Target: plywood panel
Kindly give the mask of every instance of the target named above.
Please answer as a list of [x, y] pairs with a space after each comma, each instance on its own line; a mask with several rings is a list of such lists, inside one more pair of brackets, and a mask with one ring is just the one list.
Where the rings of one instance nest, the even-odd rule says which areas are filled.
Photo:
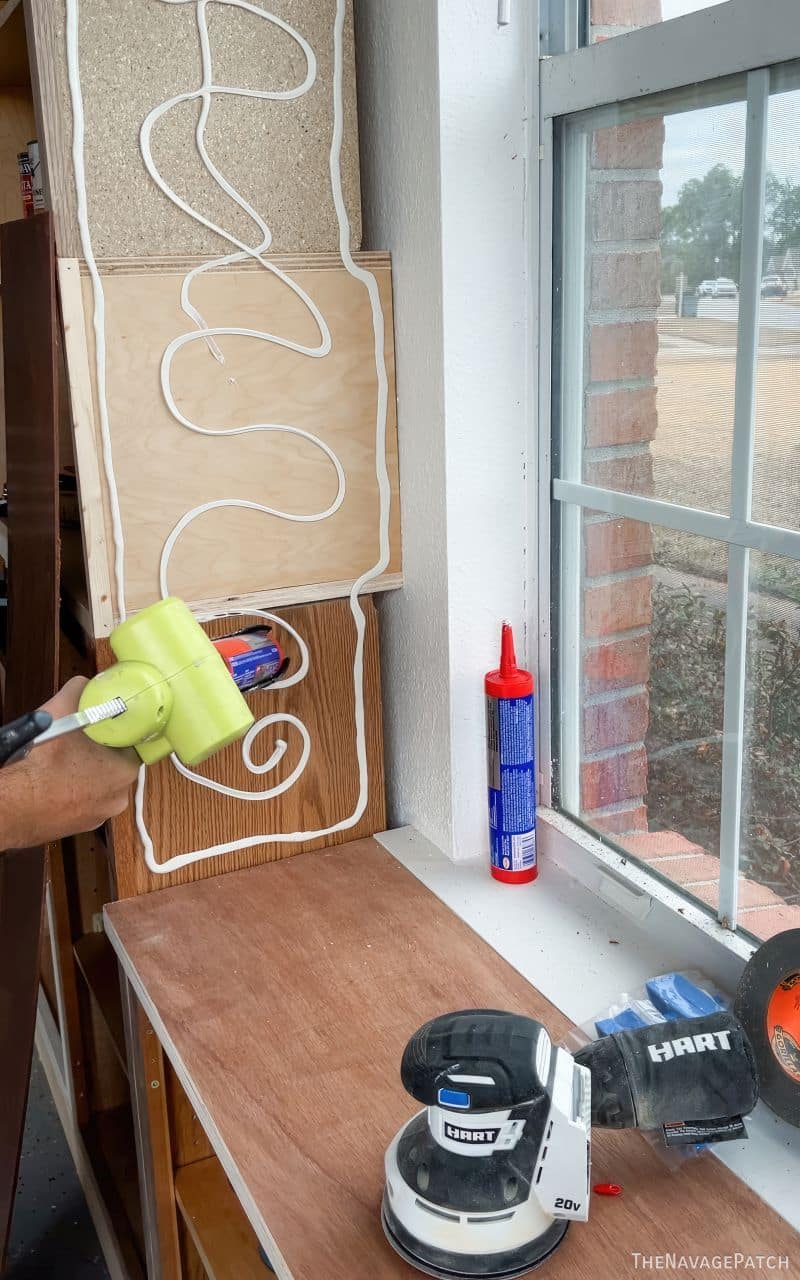
[[[288, 599], [322, 598], [345, 594], [346, 586], [377, 562], [380, 554], [376, 432], [378, 391], [372, 310], [367, 289], [331, 258], [291, 265], [289, 276], [313, 299], [329, 325], [333, 346], [327, 357], [314, 358], [256, 338], [227, 335], [218, 339], [225, 363], [215, 361], [205, 341], [190, 341], [176, 353], [170, 383], [179, 413], [198, 427], [227, 434], [211, 436], [186, 429], [167, 408], [161, 384], [161, 362], [170, 342], [197, 329], [180, 308], [185, 269], [140, 267], [134, 271], [104, 270], [107, 398], [114, 467], [125, 542], [125, 602], [129, 612], [145, 606], [159, 596], [159, 566], [164, 544], [181, 518], [210, 502], [249, 502], [301, 517], [325, 512], [335, 501], [339, 484], [334, 466], [320, 447], [294, 433], [273, 430], [228, 434], [256, 424], [284, 424], [316, 436], [340, 459], [346, 486], [342, 505], [325, 520], [292, 520], [229, 504], [203, 513], [182, 532], [170, 559], [168, 589], [195, 606], [280, 589]], [[61, 276], [76, 430], [76, 449], [94, 618], [99, 622], [113, 576], [113, 546], [105, 478], [98, 473], [101, 446], [94, 366], [92, 281], [63, 263]], [[287, 284], [265, 270], [246, 268], [202, 274], [192, 284], [191, 299], [209, 326], [245, 328], [315, 349], [321, 335], [313, 315]], [[401, 565], [390, 264], [386, 254], [366, 258], [379, 283], [386, 330], [385, 353], [390, 390], [386, 453], [391, 492], [391, 560], [379, 584], [396, 585]], [[98, 548], [97, 505], [91, 497], [100, 489], [106, 508], [105, 549]], [[92, 397], [82, 388], [91, 380]]]
[[[379, 1218], [385, 1148], [398, 1128], [418, 1109], [398, 1079], [406, 1039], [427, 1019], [450, 1009], [497, 1006], [540, 1019], [557, 1041], [567, 1029], [565, 1017], [373, 840], [336, 849], [107, 907], [108, 927], [123, 965], [209, 1133], [218, 1156], [281, 1280], [409, 1280], [411, 1272], [384, 1241]], [[597, 1131], [594, 1138], [593, 1181], [619, 1181], [626, 1191], [618, 1201], [594, 1200], [589, 1224], [575, 1224], [546, 1267], [547, 1280], [606, 1280], [632, 1274], [632, 1254], [764, 1254], [800, 1256], [800, 1237], [711, 1155], [686, 1162], [677, 1176], [636, 1132]]]
[[[359, 774], [356, 754], [354, 680], [355, 626], [348, 602], [334, 601], [282, 610], [280, 616], [303, 636], [309, 648], [309, 672], [303, 681], [287, 689], [260, 691], [247, 696], [255, 718], [286, 712], [305, 723], [312, 743], [308, 766], [290, 789], [268, 800], [250, 802], [217, 793], [182, 777], [168, 760], [147, 770], [143, 812], [158, 862], [186, 852], [252, 837], [253, 845], [217, 858], [193, 863], [167, 875], [153, 874], [145, 865], [132, 807], [112, 823], [117, 892], [121, 898], [290, 855], [384, 829], [385, 813], [377, 617], [372, 599], [366, 599], [365, 680], [366, 746], [368, 769], [368, 801], [363, 815], [353, 827], [334, 834], [287, 843], [261, 843], [259, 837], [272, 833], [312, 832], [332, 827], [354, 813], [359, 797]], [[242, 790], [259, 792], [276, 785], [295, 771], [302, 747], [297, 730], [280, 724], [265, 728], [252, 752], [257, 763], [269, 759], [278, 738], [285, 737], [288, 747], [285, 757], [271, 773], [258, 777], [245, 770], [240, 743], [225, 749], [196, 772]], [[243, 618], [205, 624], [214, 637], [259, 620]], [[284, 644], [292, 672], [298, 670], [300, 659], [297, 643], [280, 628], [276, 633]]]
[[[151, 109], [175, 95], [196, 90], [203, 79], [195, 4], [168, 4], [158, 0], [78, 0], [80, 71], [86, 121], [86, 159], [89, 217], [96, 256], [225, 252], [225, 241], [181, 212], [156, 186], [142, 164], [138, 132]], [[233, 95], [215, 95], [206, 130], [207, 148], [217, 167], [271, 226], [274, 252], [333, 250], [338, 246], [339, 232], [331, 193], [329, 159], [333, 114], [333, 24], [337, 0], [257, 0], [258, 5], [293, 26], [310, 44], [317, 60], [317, 77], [311, 89], [297, 100], [269, 101]], [[65, 53], [66, 0], [28, 0], [30, 32], [35, 49], [49, 188], [59, 211], [58, 248], [63, 257], [80, 253], [71, 184], [71, 114]], [[294, 41], [272, 23], [212, 0], [207, 9], [215, 84], [261, 91], [285, 90], [301, 84], [306, 74], [305, 58]], [[180, 104], [155, 127], [153, 157], [165, 179], [187, 202], [247, 244], [257, 244], [261, 235], [251, 219], [213, 182], [199, 160], [193, 136], [199, 108], [196, 101]], [[354, 248], [360, 245], [360, 193], [351, 0], [347, 0], [343, 47], [344, 128], [342, 174]]]

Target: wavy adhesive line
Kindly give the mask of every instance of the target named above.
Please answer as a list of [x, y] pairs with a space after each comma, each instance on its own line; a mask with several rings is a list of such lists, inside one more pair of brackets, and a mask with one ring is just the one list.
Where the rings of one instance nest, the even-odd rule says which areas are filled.
[[[195, 4], [203, 76], [198, 89], [180, 93], [153, 109], [141, 126], [140, 143], [144, 165], [159, 189], [181, 210], [234, 247], [235, 251], [191, 270], [182, 282], [181, 307], [196, 328], [170, 342], [161, 361], [161, 385], [165, 403], [176, 422], [189, 431], [210, 436], [281, 432], [302, 437], [325, 454], [336, 473], [337, 493], [326, 510], [299, 515], [237, 498], [221, 498], [191, 509], [178, 521], [165, 542], [159, 568], [161, 596], [167, 596], [169, 560], [182, 533], [196, 519], [218, 508], [247, 507], [274, 518], [310, 523], [328, 518], [340, 508], [346, 492], [346, 478], [338, 457], [321, 438], [290, 424], [258, 423], [231, 430], [199, 427], [179, 411], [171, 387], [171, 369], [176, 353], [189, 342], [203, 341], [217, 362], [225, 363], [217, 338], [248, 337], [287, 348], [313, 359], [326, 358], [332, 347], [331, 333], [322, 312], [300, 285], [265, 257], [273, 239], [268, 224], [214, 165], [205, 146], [205, 130], [215, 94], [288, 101], [302, 97], [316, 81], [316, 58], [310, 44], [288, 23], [247, 0], [159, 0], [167, 4]], [[341, 154], [343, 135], [343, 35], [346, 0], [337, 0], [334, 24], [333, 125], [329, 162], [332, 192], [339, 230], [339, 247], [343, 266], [367, 291], [371, 306], [378, 391], [375, 428], [375, 461], [379, 500], [379, 558], [354, 582], [349, 599], [356, 635], [353, 670], [356, 751], [360, 793], [351, 815], [320, 830], [258, 835], [187, 852], [158, 863], [144, 813], [146, 770], [141, 768], [136, 791], [136, 824], [149, 870], [164, 875], [197, 861], [265, 843], [285, 843], [321, 838], [355, 827], [366, 808], [369, 784], [364, 699], [364, 650], [366, 621], [359, 597], [365, 586], [385, 571], [390, 561], [389, 522], [391, 495], [386, 456], [389, 387], [384, 354], [384, 317], [375, 275], [356, 265], [350, 249], [350, 226], [342, 189]], [[199, 274], [250, 259], [274, 275], [304, 303], [316, 322], [321, 341], [315, 346], [304, 346], [272, 333], [233, 327], [210, 327], [191, 301], [191, 286]], [[296, 42], [306, 59], [306, 76], [296, 88], [278, 91], [259, 91], [215, 84], [206, 9], [211, 2], [243, 10], [273, 25]], [[115, 578], [120, 618], [126, 617], [124, 586], [124, 535], [113, 461], [106, 379], [105, 302], [102, 280], [93, 252], [88, 216], [84, 150], [85, 132], [79, 61], [79, 0], [67, 0], [67, 56], [74, 126], [73, 154], [81, 244], [93, 287], [97, 391], [104, 469], [109, 493], [115, 555]], [[154, 163], [151, 146], [152, 129], [175, 105], [198, 100], [201, 105], [195, 136], [198, 153], [211, 178], [255, 224], [261, 240], [251, 247], [194, 209], [168, 185]], [[249, 772], [260, 777], [271, 772], [285, 756], [288, 743], [279, 737], [269, 758], [260, 765], [253, 761], [252, 748], [262, 730], [280, 723], [290, 725], [299, 735], [303, 746], [298, 764], [284, 781], [267, 790], [253, 792], [232, 788], [197, 774], [172, 756], [172, 765], [193, 783], [244, 801], [262, 801], [286, 792], [297, 781], [308, 763], [312, 743], [307, 728], [297, 717], [284, 713], [264, 716], [253, 725], [242, 743], [242, 759]], [[301, 666], [297, 672], [272, 686], [274, 690], [300, 682], [309, 670], [308, 649], [298, 632], [277, 615], [251, 609], [238, 615], [263, 617], [288, 631], [300, 646]], [[231, 611], [219, 611], [203, 618], [235, 616]]]

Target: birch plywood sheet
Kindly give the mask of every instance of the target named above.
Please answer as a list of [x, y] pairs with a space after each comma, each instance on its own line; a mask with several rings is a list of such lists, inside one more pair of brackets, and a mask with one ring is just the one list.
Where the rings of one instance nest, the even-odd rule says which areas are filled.
[[[131, 806], [112, 826], [117, 895], [121, 898], [196, 880], [370, 834], [385, 827], [385, 813], [378, 635], [375, 605], [369, 597], [362, 602], [366, 626], [363, 657], [364, 752], [366, 764], [363, 786], [359, 768], [356, 697], [361, 701], [363, 684], [356, 677], [356, 624], [348, 601], [338, 600], [280, 610], [280, 618], [297, 632], [308, 647], [308, 673], [296, 684], [280, 689], [267, 689], [246, 695], [255, 718], [276, 717], [259, 731], [251, 750], [254, 764], [269, 760], [279, 739], [287, 744], [286, 752], [273, 768], [258, 776], [244, 767], [241, 743], [230, 746], [194, 771], [200, 781], [182, 775], [169, 760], [146, 769], [142, 805], [142, 822], [152, 844], [154, 860], [162, 865], [185, 854], [205, 850], [212, 853], [162, 874], [148, 870]], [[301, 669], [301, 650], [293, 634], [279, 624], [274, 631], [289, 659], [289, 676]], [[214, 638], [251, 624], [265, 625], [257, 616], [207, 622], [206, 629]], [[224, 794], [202, 785], [203, 778], [248, 794], [250, 799]], [[303, 738], [297, 722], [305, 726], [309, 741], [308, 764], [302, 766]], [[306, 838], [269, 840], [269, 834], [309, 832]], [[101, 667], [113, 659], [102, 642], [97, 653]], [[242, 849], [213, 850], [241, 841]]]
[[[170, 201], [147, 173], [140, 149], [140, 129], [152, 110], [178, 95], [187, 95], [157, 121], [152, 134], [153, 161], [175, 192], [202, 216], [251, 245], [259, 237], [248, 214], [227, 195], [201, 162], [194, 139], [201, 103], [191, 96], [204, 82], [197, 3], [189, 0], [28, 0], [30, 33], [34, 45], [42, 137], [52, 207], [57, 210], [57, 243], [62, 257], [80, 254], [71, 149], [73, 128], [67, 56], [66, 24], [68, 3], [77, 15], [78, 58], [74, 71], [84, 105], [87, 206], [95, 257], [218, 252], [221, 238]], [[295, 99], [270, 99], [233, 92], [215, 93], [205, 129], [207, 149], [218, 169], [271, 224], [274, 252], [319, 252], [337, 249], [340, 234], [331, 192], [329, 158], [333, 121], [334, 31], [338, 0], [211, 0], [205, 7], [214, 84], [234, 90], [279, 93], [301, 87], [309, 71], [303, 47], [276, 19], [298, 34], [313, 53], [315, 75], [308, 89]], [[343, 119], [342, 182], [354, 249], [360, 245], [360, 197], [352, 5], [346, 0], [342, 46]]]
[[[389, 563], [367, 589], [398, 585], [401, 566], [390, 264], [387, 255], [358, 256], [377, 279], [385, 330], [384, 353], [389, 386], [385, 452], [378, 438], [378, 379], [372, 309], [368, 289], [334, 258], [270, 259], [288, 268], [284, 278], [258, 267], [240, 265], [195, 276], [190, 301], [210, 328], [245, 330], [216, 336], [221, 362], [181, 308], [181, 290], [188, 266], [102, 267], [108, 427], [124, 545], [124, 602], [129, 613], [147, 605], [167, 590], [197, 607], [248, 597], [288, 602], [337, 596], [380, 560], [380, 477], [385, 453], [389, 482]], [[99, 463], [102, 452], [93, 329], [94, 283], [73, 264], [62, 264], [62, 290], [76, 435], [76, 456], [86, 521], [92, 516], [90, 495], [99, 489], [106, 510], [105, 530], [84, 528], [97, 633], [105, 633], [122, 612], [114, 572], [114, 545], [106, 480]], [[321, 349], [319, 321], [286, 279], [308, 294], [330, 330], [330, 352], [321, 356], [302, 353]], [[208, 505], [177, 536], [160, 583], [164, 546], [182, 519]], [[192, 338], [177, 350], [164, 383], [162, 363], [170, 345], [188, 333]], [[98, 594], [114, 603], [110, 615]]]

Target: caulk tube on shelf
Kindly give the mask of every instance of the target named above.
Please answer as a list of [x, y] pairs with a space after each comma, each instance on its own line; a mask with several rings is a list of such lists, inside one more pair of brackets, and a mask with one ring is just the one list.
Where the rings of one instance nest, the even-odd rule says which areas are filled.
[[487, 715], [487, 749], [491, 874], [498, 880], [514, 884], [530, 882], [538, 876], [535, 839], [536, 803], [536, 777], [534, 753], [534, 682], [531, 673], [517, 667], [511, 623], [504, 621], [502, 628], [500, 668], [487, 673], [485, 680]]

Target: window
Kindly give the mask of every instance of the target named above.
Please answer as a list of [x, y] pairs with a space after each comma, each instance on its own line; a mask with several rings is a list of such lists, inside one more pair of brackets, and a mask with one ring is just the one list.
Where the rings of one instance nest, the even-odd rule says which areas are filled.
[[800, 32], [788, 0], [735, 0], [703, 8], [692, 0], [590, 0], [587, 46], [543, 63], [544, 155], [553, 176], [552, 509], [553, 567], [552, 798], [557, 807], [714, 911], [725, 926], [763, 937], [800, 924], [800, 156]]

